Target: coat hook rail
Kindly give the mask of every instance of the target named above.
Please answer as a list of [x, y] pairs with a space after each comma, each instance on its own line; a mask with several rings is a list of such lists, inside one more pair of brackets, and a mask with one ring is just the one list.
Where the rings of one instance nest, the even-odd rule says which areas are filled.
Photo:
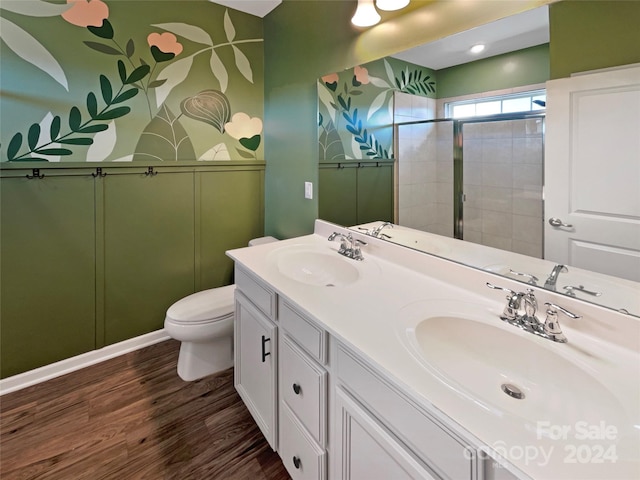
[[96, 170], [96, 172], [91, 174], [94, 178], [100, 177], [101, 178], [105, 177], [108, 174], [105, 172], [103, 172], [101, 167], [97, 167]]
[[153, 170], [155, 169], [151, 166], [149, 166], [147, 172], [145, 172], [145, 176], [154, 176], [158, 174], [159, 173]]
[[37, 168], [33, 168], [32, 171], [32, 175], [27, 174], [26, 177], [26, 178], [30, 179], [34, 179], [36, 178], [41, 179], [45, 177], [45, 175], [44, 174], [40, 174], [40, 170]]

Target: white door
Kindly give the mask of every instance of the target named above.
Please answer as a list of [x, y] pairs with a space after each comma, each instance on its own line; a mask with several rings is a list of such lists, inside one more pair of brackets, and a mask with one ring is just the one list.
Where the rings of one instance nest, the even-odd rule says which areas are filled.
[[640, 67], [636, 66], [548, 81], [547, 86], [547, 111], [545, 149], [545, 259], [640, 282]]

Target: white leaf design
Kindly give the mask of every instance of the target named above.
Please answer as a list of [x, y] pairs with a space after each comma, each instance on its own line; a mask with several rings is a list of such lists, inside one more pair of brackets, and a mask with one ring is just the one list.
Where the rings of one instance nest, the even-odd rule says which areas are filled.
[[367, 121], [371, 119], [371, 118], [385, 103], [388, 91], [384, 91], [379, 94], [376, 97], [370, 105], [367, 117]]
[[225, 32], [228, 42], [232, 42], [234, 40], [236, 32], [229, 15], [228, 10], [225, 10], [224, 19], [224, 28]]
[[361, 149], [360, 151], [360, 144], [355, 140], [355, 136], [351, 136], [351, 148], [354, 155], [353, 156], [354, 159], [362, 159], [363, 157], [363, 153]]
[[211, 70], [213, 74], [219, 82], [220, 86], [220, 91], [225, 94], [228, 84], [228, 74], [226, 68], [213, 48], [211, 52], [210, 64]]
[[392, 86], [395, 86], [395, 75], [390, 65], [386, 59], [383, 60], [385, 68], [389, 81]]
[[217, 160], [220, 161], [231, 160], [226, 144], [222, 143], [216, 145], [203, 154], [198, 160], [201, 161], [213, 161]]
[[156, 103], [158, 108], [162, 105], [174, 87], [181, 83], [188, 75], [193, 63], [193, 55], [191, 55], [171, 63], [158, 74], [157, 80], [165, 80], [167, 81], [155, 89], [156, 99]]
[[115, 122], [110, 121], [107, 129], [101, 132], [96, 133], [93, 138], [93, 144], [88, 148], [86, 160], [88, 162], [97, 162], [104, 161], [113, 151], [116, 144], [117, 136]]
[[234, 45], [232, 45], [236, 63], [236, 65], [243, 76], [251, 83], [253, 83], [252, 72], [251, 66], [249, 61], [245, 55], [241, 52], [239, 48]]
[[201, 28], [196, 26], [183, 23], [179, 23], [169, 23], [155, 24], [151, 26], [157, 27], [183, 37], [194, 42], [211, 46], [213, 46], [213, 41], [207, 32]]
[[113, 160], [113, 162], [129, 162], [133, 161], [133, 154], [129, 154], [129, 155], [124, 156]]
[[336, 112], [335, 108], [330, 105], [333, 103], [333, 98], [328, 89], [323, 82], [318, 82], [318, 96], [320, 100], [323, 104], [327, 110], [330, 116], [333, 123], [335, 124], [335, 120]]
[[0, 3], [0, 8], [9, 11], [19, 14], [32, 17], [51, 17], [60, 15], [73, 6], [73, 3], [63, 4], [53, 4], [45, 1], [39, 0], [23, 1], [25, 0], [3, 0]]
[[[40, 123], [40, 135], [37, 144], [41, 146], [47, 144], [52, 140], [50, 137], [50, 128], [54, 117], [52, 113], [48, 112]], [[60, 162], [61, 156], [43, 155], [39, 155], [35, 153], [31, 153], [31, 158], [40, 158], [45, 159], [50, 162]], [[62, 146], [58, 143], [52, 143], [47, 146], [47, 148], [58, 148]]]
[[391, 88], [391, 85], [390, 85], [384, 80], [380, 78], [369, 75], [369, 77], [370, 83], [377, 87], [382, 88]]
[[62, 68], [53, 56], [38, 41], [25, 31], [16, 25], [4, 18], [0, 18], [0, 37], [11, 50], [24, 60], [42, 70], [54, 79], [68, 91], [68, 83], [66, 77]]

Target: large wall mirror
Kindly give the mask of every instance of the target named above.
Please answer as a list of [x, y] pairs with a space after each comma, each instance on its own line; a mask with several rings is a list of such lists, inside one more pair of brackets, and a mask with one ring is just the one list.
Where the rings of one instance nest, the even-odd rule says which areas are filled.
[[[320, 218], [360, 229], [377, 226], [368, 222], [388, 221], [419, 233], [412, 237], [398, 227], [384, 229], [385, 239], [476, 267], [640, 317], [640, 202], [637, 184], [640, 167], [640, 149], [635, 141], [612, 170], [621, 171], [608, 187], [595, 192], [591, 186], [581, 194], [577, 185], [548, 180], [549, 172], [557, 172], [545, 157], [545, 143], [566, 136], [556, 114], [553, 123], [546, 108], [549, 46], [548, 7], [543, 6], [372, 62], [321, 77], [318, 82], [320, 184], [319, 189]], [[562, 213], [552, 220], [559, 194], [571, 189], [574, 201], [587, 205], [584, 216], [594, 211], [604, 211], [601, 217], [621, 219], [620, 231], [604, 240], [575, 235], [575, 217]], [[607, 120], [606, 134], [614, 141], [628, 134], [614, 125], [637, 122], [640, 116], [637, 112]], [[607, 100], [640, 105], [640, 85]], [[552, 243], [567, 244], [567, 236], [572, 237], [569, 248], [570, 264]], [[480, 42], [487, 45], [485, 52], [473, 57], [467, 48]], [[505, 86], [517, 74], [533, 80]], [[593, 168], [598, 159], [582, 161], [586, 171]], [[592, 199], [612, 198], [605, 207]], [[597, 231], [610, 227], [602, 224], [584, 230]], [[472, 61], [478, 67], [474, 70], [461, 70]], [[581, 109], [587, 113], [592, 105], [587, 102]], [[344, 205], [355, 206], [352, 214]], [[583, 136], [592, 127], [582, 127]], [[596, 185], [607, 185], [606, 177]]]

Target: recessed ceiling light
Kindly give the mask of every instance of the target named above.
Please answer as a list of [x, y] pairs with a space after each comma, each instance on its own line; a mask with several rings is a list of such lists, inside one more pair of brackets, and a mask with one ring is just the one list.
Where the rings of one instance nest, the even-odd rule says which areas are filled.
[[477, 45], [473, 45], [470, 49], [470, 52], [474, 54], [478, 54], [484, 50], [485, 49], [485, 45], [483, 44], [475, 44]]

